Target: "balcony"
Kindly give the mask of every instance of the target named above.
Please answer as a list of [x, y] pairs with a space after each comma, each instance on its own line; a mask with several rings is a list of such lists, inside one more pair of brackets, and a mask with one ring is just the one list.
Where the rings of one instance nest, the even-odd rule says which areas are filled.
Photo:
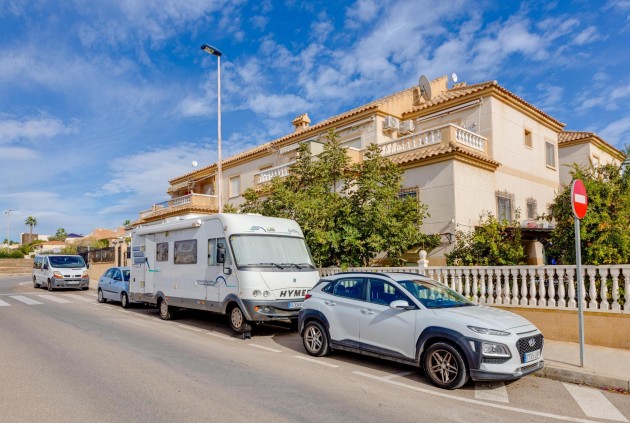
[[447, 124], [436, 128], [402, 137], [390, 142], [385, 143], [381, 145], [381, 152], [383, 156], [390, 156], [423, 148], [444, 143], [445, 144], [452, 142], [460, 144], [485, 155], [487, 147], [487, 138], [453, 124]]
[[140, 220], [149, 221], [164, 217], [183, 214], [191, 212], [216, 213], [218, 209], [217, 195], [189, 194], [183, 196], [174, 198], [170, 200], [155, 204], [149, 209], [140, 212]]

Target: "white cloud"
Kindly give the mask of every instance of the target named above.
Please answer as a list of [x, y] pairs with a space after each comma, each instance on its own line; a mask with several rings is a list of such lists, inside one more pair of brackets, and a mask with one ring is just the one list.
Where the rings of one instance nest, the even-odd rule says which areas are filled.
[[199, 98], [187, 97], [181, 101], [177, 109], [179, 114], [184, 117], [194, 117], [207, 116], [214, 112], [214, 109], [209, 104], [207, 98]]
[[621, 149], [625, 144], [630, 144], [629, 139], [630, 141], [630, 117], [624, 117], [607, 125], [599, 134], [601, 137]]
[[0, 143], [5, 143], [23, 139], [32, 140], [49, 139], [61, 134], [67, 134], [75, 131], [72, 127], [64, 124], [61, 120], [52, 118], [33, 118], [20, 121], [13, 119], [0, 120]]
[[0, 146], [0, 156], [4, 160], [10, 160], [22, 161], [35, 160], [41, 157], [36, 150], [26, 148], [18, 147], [4, 147]]
[[250, 109], [257, 113], [268, 116], [277, 117], [302, 113], [308, 110], [309, 103], [300, 97], [291, 94], [285, 95], [260, 95], [260, 94], [250, 98], [248, 105]]

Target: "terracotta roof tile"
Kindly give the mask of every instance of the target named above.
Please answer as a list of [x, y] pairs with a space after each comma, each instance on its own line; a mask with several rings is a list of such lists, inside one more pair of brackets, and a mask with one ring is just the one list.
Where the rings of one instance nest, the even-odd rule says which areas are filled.
[[484, 156], [473, 152], [465, 148], [450, 144], [439, 144], [439, 145], [417, 149], [412, 151], [402, 153], [392, 156], [387, 156], [391, 161], [400, 165], [404, 165], [404, 164], [427, 159], [457, 152], [485, 162], [494, 166], [499, 166], [500, 163]]
[[595, 133], [591, 132], [579, 131], [563, 131], [559, 133], [558, 139], [558, 143], [560, 147], [564, 144], [570, 143], [576, 141], [582, 141], [587, 142], [592, 139], [595, 144], [599, 144], [599, 147], [605, 149], [603, 150], [610, 149], [609, 153], [611, 154], [620, 160], [624, 160], [624, 153], [613, 146], [604, 140]]
[[558, 137], [558, 142], [559, 144], [577, 140], [586, 139], [597, 136], [591, 132], [569, 131], [562, 131]]

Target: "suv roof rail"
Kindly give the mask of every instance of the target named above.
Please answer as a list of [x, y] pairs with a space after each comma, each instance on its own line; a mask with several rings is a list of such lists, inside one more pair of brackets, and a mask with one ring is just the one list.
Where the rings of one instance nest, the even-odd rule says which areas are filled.
[[428, 277], [423, 273], [419, 273], [407, 271], [373, 271], [375, 272], [368, 271], [362, 270], [364, 271], [350, 271], [340, 272], [330, 275], [325, 276], [321, 277], [324, 278], [338, 275], [351, 274], [376, 274], [385, 275], [389, 273], [406, 274], [419, 276]]

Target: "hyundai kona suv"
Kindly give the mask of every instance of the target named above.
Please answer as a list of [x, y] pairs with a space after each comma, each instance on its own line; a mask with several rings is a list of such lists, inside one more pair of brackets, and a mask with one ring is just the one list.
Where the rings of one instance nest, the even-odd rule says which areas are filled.
[[421, 275], [409, 273], [367, 273], [342, 273], [323, 278], [308, 294], [299, 315], [298, 327], [306, 350], [311, 356], [323, 356], [334, 350], [344, 350], [411, 364], [422, 367], [428, 379], [439, 388], [455, 389], [464, 385], [468, 380], [481, 381], [514, 380], [543, 368], [543, 336], [536, 326], [521, 316], [504, 310], [475, 304], [456, 292], [443, 285]]

